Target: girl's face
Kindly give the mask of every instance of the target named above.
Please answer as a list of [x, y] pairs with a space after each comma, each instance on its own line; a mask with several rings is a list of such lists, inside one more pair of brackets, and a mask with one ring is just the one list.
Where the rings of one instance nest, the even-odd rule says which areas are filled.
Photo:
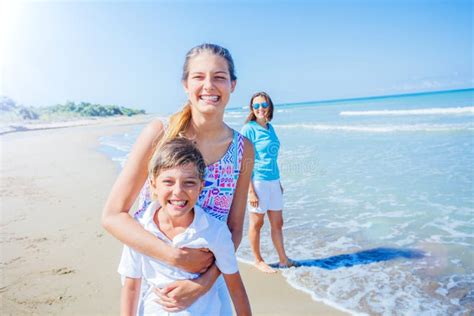
[[223, 113], [231, 94], [235, 90], [236, 81], [231, 81], [227, 61], [222, 57], [207, 53], [201, 53], [189, 61], [189, 72], [187, 80], [183, 81], [183, 85], [192, 106], [200, 112], [205, 114], [216, 113]]
[[193, 162], [188, 164], [160, 171], [157, 177], [151, 181], [152, 190], [163, 210], [165, 210], [168, 216], [175, 218], [188, 215], [195, 205], [198, 199], [200, 193], [204, 183], [199, 178], [196, 166]]
[[[270, 109], [269, 108], [269, 104], [264, 96], [256, 96], [252, 101], [252, 110], [254, 114], [258, 120], [266, 121], [267, 119], [267, 114]], [[264, 106], [261, 105], [266, 103], [268, 105], [267, 108], [262, 107]], [[258, 104], [258, 108], [259, 109], [254, 108], [257, 107], [257, 106], [254, 105]]]

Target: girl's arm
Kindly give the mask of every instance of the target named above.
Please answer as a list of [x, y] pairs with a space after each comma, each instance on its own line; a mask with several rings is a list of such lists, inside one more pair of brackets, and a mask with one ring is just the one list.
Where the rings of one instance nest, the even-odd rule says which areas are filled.
[[[200, 296], [208, 291], [215, 282], [220, 274], [220, 272], [214, 263], [209, 269], [198, 278], [193, 280], [189, 280], [175, 281], [162, 290], [156, 289], [155, 293], [158, 297], [158, 302], [168, 311], [173, 312], [181, 310], [190, 305]], [[253, 145], [245, 138], [243, 156], [240, 174], [237, 183], [232, 205], [231, 204], [230, 212], [227, 224], [232, 235], [232, 238], [236, 251], [241, 241], [243, 229], [243, 224], [249, 183], [253, 169], [254, 159], [254, 152]]]
[[232, 235], [232, 239], [237, 250], [242, 239], [244, 218], [250, 181], [254, 164], [254, 149], [252, 144], [248, 139], [244, 139], [244, 149], [240, 174], [237, 182], [236, 189], [234, 193], [233, 201], [231, 206], [227, 224]]
[[237, 316], [247, 316], [252, 314], [248, 297], [243, 283], [239, 272], [232, 274], [224, 274], [224, 278], [236, 312]]
[[212, 254], [193, 249], [187, 249], [183, 250], [170, 247], [147, 231], [128, 214], [147, 178], [147, 166], [150, 158], [157, 143], [161, 138], [164, 132], [163, 124], [158, 120], [154, 120], [143, 130], [132, 149], [126, 164], [115, 182], [104, 207], [102, 218], [102, 224], [107, 231], [122, 242], [139, 252], [190, 272], [200, 272], [208, 267], [212, 262], [213, 258]]
[[125, 281], [121, 291], [121, 295], [120, 314], [122, 316], [134, 316], [136, 315], [139, 298], [140, 291], [141, 279], [136, 279], [125, 277]]

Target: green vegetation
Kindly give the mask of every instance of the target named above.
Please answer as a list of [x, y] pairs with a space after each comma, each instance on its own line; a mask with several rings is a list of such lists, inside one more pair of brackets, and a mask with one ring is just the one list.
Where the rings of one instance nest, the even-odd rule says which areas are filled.
[[145, 114], [145, 110], [137, 110], [115, 105], [107, 105], [93, 104], [86, 102], [82, 102], [78, 104], [72, 102], [68, 102], [63, 105], [60, 104], [53, 106], [42, 108], [41, 111], [46, 114], [57, 113], [76, 113], [82, 116], [102, 117], [111, 116], [123, 115], [127, 116], [131, 116], [139, 114]]
[[139, 114], [146, 114], [145, 110], [138, 110], [116, 105], [103, 105], [84, 102], [79, 103], [69, 102], [52, 106], [34, 108], [16, 104], [12, 99], [2, 96], [4, 97], [0, 97], [0, 117], [8, 121], [19, 120], [45, 120], [66, 119], [70, 119], [82, 117], [99, 117], [122, 116], [131, 116]]

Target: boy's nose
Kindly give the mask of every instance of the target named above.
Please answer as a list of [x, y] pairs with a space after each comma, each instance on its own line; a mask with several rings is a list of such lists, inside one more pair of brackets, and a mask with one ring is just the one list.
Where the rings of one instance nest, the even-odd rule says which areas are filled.
[[184, 189], [181, 183], [177, 182], [173, 187], [173, 192], [174, 194], [178, 194], [184, 191]]

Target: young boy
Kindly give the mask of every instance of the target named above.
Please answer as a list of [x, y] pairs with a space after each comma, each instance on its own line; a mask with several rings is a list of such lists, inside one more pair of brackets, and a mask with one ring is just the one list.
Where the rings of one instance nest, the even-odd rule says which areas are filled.
[[[205, 164], [201, 154], [191, 141], [183, 138], [178, 138], [167, 142], [160, 146], [149, 165], [150, 183], [154, 200], [138, 219], [141, 225], [156, 236], [175, 247], [208, 248], [215, 256], [216, 264], [223, 275], [236, 311], [238, 315], [251, 315], [250, 304], [239, 273], [230, 232], [226, 224], [208, 215], [196, 203], [202, 188]], [[137, 252], [125, 245], [118, 271], [124, 279], [121, 297], [121, 315], [145, 315], [169, 315], [156, 300], [156, 296], [153, 292], [154, 287], [161, 288], [176, 280], [193, 279], [199, 276], [166, 264]], [[212, 288], [189, 307], [172, 315], [218, 315], [221, 308], [216, 283]], [[147, 290], [139, 297], [142, 280], [147, 283]]]

